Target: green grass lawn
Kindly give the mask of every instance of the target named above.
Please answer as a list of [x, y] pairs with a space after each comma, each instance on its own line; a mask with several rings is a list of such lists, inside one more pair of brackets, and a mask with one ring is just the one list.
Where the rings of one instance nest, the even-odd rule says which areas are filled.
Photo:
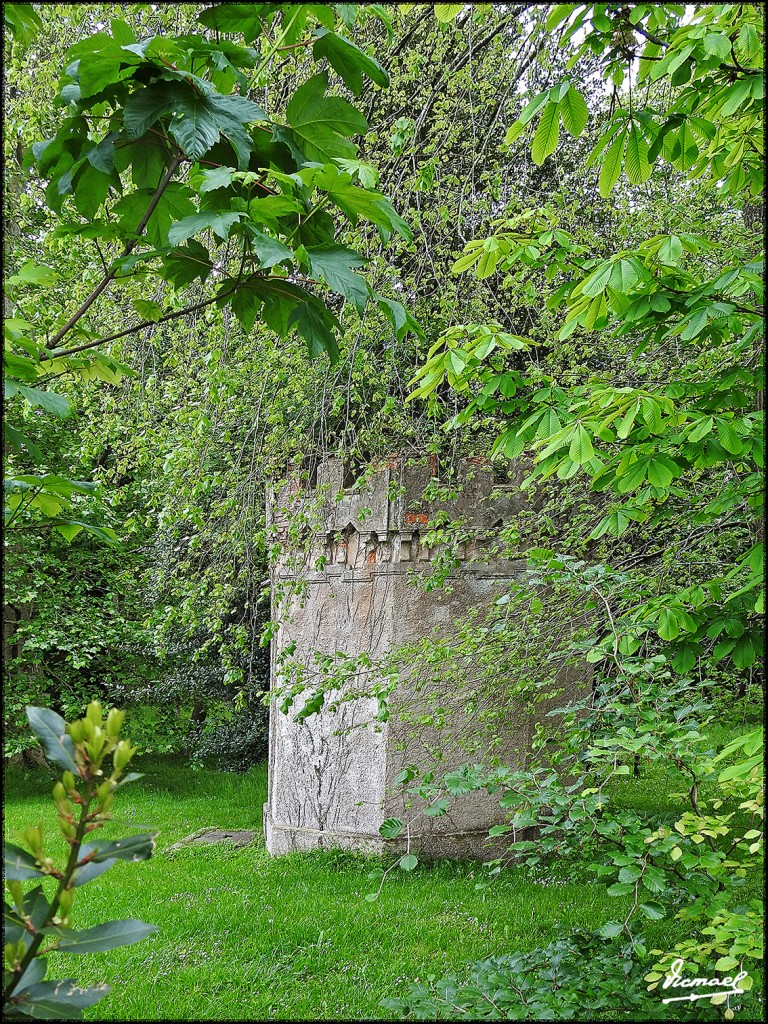
[[[161, 931], [138, 944], [93, 956], [52, 955], [50, 976], [78, 978], [82, 983], [109, 982], [115, 990], [85, 1016], [94, 1020], [385, 1019], [380, 999], [401, 994], [407, 980], [442, 974], [481, 957], [540, 946], [576, 927], [595, 928], [620, 914], [626, 900], [611, 898], [599, 882], [532, 876], [523, 868], [511, 868], [489, 887], [477, 891], [478, 865], [442, 862], [420, 866], [412, 875], [392, 871], [377, 902], [363, 899], [379, 885], [366, 877], [376, 863], [361, 856], [332, 852], [269, 857], [261, 833], [261, 813], [266, 794], [266, 767], [253, 768], [247, 775], [190, 770], [177, 760], [155, 757], [136, 760], [145, 777], [120, 792], [114, 813], [124, 824], [109, 826], [111, 838], [140, 827], [159, 831], [157, 854], [151, 861], [135, 864], [118, 863], [95, 881], [77, 891], [74, 925], [82, 929], [111, 919], [134, 918], [159, 925]], [[50, 794], [52, 775], [12, 768], [6, 772], [6, 838], [18, 841], [15, 831], [26, 824], [45, 822], [48, 853], [62, 849]], [[198, 844], [169, 852], [169, 847], [191, 833], [206, 827], [259, 829], [258, 841], [245, 848]], [[675, 922], [660, 922], [654, 940], [666, 946], [682, 937]]]

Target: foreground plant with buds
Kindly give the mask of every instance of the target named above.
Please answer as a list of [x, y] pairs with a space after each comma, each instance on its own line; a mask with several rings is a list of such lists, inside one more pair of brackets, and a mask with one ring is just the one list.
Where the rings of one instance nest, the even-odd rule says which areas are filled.
[[[155, 926], [134, 920], [113, 921], [80, 931], [71, 928], [71, 913], [75, 889], [104, 873], [117, 860], [146, 861], [155, 850], [154, 834], [136, 835], [116, 841], [84, 840], [111, 819], [110, 811], [118, 788], [142, 776], [135, 773], [123, 774], [135, 751], [128, 740], [119, 737], [125, 713], [112, 708], [105, 719], [99, 702], [89, 704], [84, 718], [68, 724], [53, 710], [29, 706], [26, 710], [29, 723], [49, 760], [64, 770], [52, 789], [61, 833], [70, 851], [62, 869], [46, 851], [42, 826], [27, 826], [22, 833], [27, 849], [8, 843], [4, 843], [4, 875], [11, 902], [4, 902], [5, 934], [5, 957], [3, 1009], [5, 1016], [26, 1016], [41, 1019], [82, 1019], [82, 1010], [96, 1003], [111, 990], [105, 983], [84, 989], [73, 979], [45, 980], [48, 954], [57, 951], [72, 953], [100, 952], [131, 944], [158, 930]], [[49, 877], [59, 882], [52, 898], [48, 900], [40, 883], [25, 893], [22, 882]]]

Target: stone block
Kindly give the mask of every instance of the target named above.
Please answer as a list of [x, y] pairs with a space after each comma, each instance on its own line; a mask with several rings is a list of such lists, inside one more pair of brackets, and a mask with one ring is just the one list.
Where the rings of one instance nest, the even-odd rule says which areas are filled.
[[[459, 468], [456, 497], [441, 501], [424, 495], [435, 469], [426, 461], [413, 465], [393, 459], [378, 468], [360, 489], [345, 489], [342, 462], [331, 459], [319, 467], [315, 488], [301, 490], [289, 484], [271, 502], [267, 520], [280, 551], [272, 566], [274, 616], [280, 623], [272, 648], [273, 687], [278, 686], [279, 667], [289, 651], [311, 685], [324, 657], [366, 655], [372, 663], [427, 636], [448, 636], [472, 608], [488, 609], [525, 566], [524, 558], [499, 558], [493, 539], [525, 505], [518, 483], [497, 486], [490, 463], [466, 459]], [[440, 774], [467, 763], [487, 763], [490, 756], [514, 767], [525, 765], [535, 724], [543, 712], [532, 713], [505, 696], [503, 687], [478, 695], [475, 683], [456, 672], [441, 693], [441, 683], [406, 671], [391, 702], [390, 719], [377, 721], [378, 700], [368, 695], [338, 702], [331, 698], [370, 692], [370, 676], [348, 679], [344, 690], [330, 695], [322, 709], [300, 723], [294, 719], [307, 697], [299, 694], [288, 715], [272, 704], [270, 726], [269, 791], [264, 813], [266, 847], [272, 854], [336, 847], [377, 853], [405, 848], [406, 839], [382, 840], [378, 828], [386, 817], [410, 819], [409, 848], [429, 856], [496, 856], [501, 848], [486, 845], [488, 828], [504, 819], [496, 798], [482, 792], [455, 798], [445, 816], [427, 817], [406, 806], [403, 788], [394, 782], [405, 764], [429, 769], [436, 754]], [[459, 523], [466, 540], [459, 546], [444, 588], [418, 586], [442, 552], [426, 545], [427, 524], [439, 513]], [[492, 739], [485, 717], [476, 713], [478, 699], [504, 721]], [[576, 691], [585, 674], [561, 668], [559, 680], [568, 694]], [[419, 724], [437, 703], [444, 713], [445, 724]], [[295, 544], [296, 522], [304, 522], [305, 552]]]

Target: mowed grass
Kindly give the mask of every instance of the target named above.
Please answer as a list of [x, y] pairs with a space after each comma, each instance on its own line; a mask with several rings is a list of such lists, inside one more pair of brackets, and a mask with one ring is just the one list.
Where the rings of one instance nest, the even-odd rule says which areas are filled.
[[[412, 874], [391, 871], [377, 902], [366, 902], [365, 895], [379, 887], [366, 876], [381, 861], [335, 851], [271, 858], [265, 849], [261, 829], [262, 806], [266, 796], [266, 767], [254, 768], [245, 776], [213, 771], [192, 771], [174, 759], [153, 757], [135, 762], [145, 778], [121, 790], [108, 836], [114, 838], [142, 827], [159, 832], [157, 852], [152, 860], [136, 864], [117, 863], [107, 873], [77, 891], [74, 926], [82, 929], [112, 919], [136, 918], [159, 926], [160, 931], [137, 945], [80, 957], [52, 954], [49, 977], [75, 977], [85, 984], [107, 981], [114, 991], [85, 1015], [91, 1020], [312, 1020], [387, 1019], [379, 1000], [402, 993], [407, 981], [445, 973], [482, 957], [541, 946], [577, 927], [595, 928], [627, 911], [626, 899], [611, 898], [599, 882], [531, 874], [522, 867], [511, 868], [483, 891], [475, 888], [482, 873], [477, 864], [441, 862], [420, 865]], [[10, 768], [6, 774], [5, 832], [8, 839], [19, 842], [18, 828], [44, 821], [49, 854], [63, 850], [50, 797], [53, 775]], [[194, 844], [175, 851], [168, 847], [203, 827], [260, 830], [256, 842], [238, 850], [227, 844]], [[673, 921], [654, 926], [654, 941], [667, 947], [684, 936]]]

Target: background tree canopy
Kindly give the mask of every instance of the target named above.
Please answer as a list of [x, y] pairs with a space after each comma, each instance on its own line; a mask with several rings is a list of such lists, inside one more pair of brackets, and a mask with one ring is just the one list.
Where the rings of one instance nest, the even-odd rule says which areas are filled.
[[[239, 692], [241, 680], [265, 677], [253, 660], [254, 638], [265, 615], [264, 480], [292, 463], [336, 453], [358, 467], [389, 451], [438, 451], [449, 464], [462, 450], [511, 458], [531, 450], [538, 475], [567, 481], [557, 500], [570, 509], [590, 479], [593, 496], [577, 521], [554, 518], [563, 548], [632, 571], [632, 611], [618, 640], [628, 655], [655, 634], [683, 672], [720, 662], [749, 677], [760, 643], [762, 408], [761, 373], [762, 24], [756, 7], [715, 4], [687, 20], [676, 5], [528, 7], [524, 5], [428, 6], [280, 5], [158, 8], [60, 7], [42, 19], [29, 4], [8, 7], [6, 174], [7, 269], [6, 369], [9, 527], [19, 530], [8, 595], [34, 676], [45, 661], [66, 693], [84, 674], [119, 684], [121, 650], [154, 662], [175, 652], [212, 664], [209, 683], [184, 682], [191, 694]], [[50, 594], [55, 628], [45, 629], [50, 577], [81, 581], [75, 592]], [[34, 81], [20, 73], [46, 52]], [[34, 628], [22, 610], [35, 603]]]
[[[686, 741], [669, 726], [692, 707], [747, 720], [762, 694], [764, 395], [763, 293], [764, 23], [758, 5], [598, 4], [5, 5], [5, 294], [6, 754], [27, 744], [22, 707], [29, 702], [80, 715], [91, 699], [128, 705], [133, 736], [155, 751], [182, 750], [240, 768], [263, 756], [270, 620], [265, 492], [294, 466], [310, 474], [320, 458], [342, 456], [353, 479], [383, 455], [434, 454], [445, 485], [462, 453], [522, 466], [537, 509], [517, 524], [530, 560], [530, 590], [520, 624], [542, 637], [546, 602], [533, 612], [529, 594], [553, 588], [584, 599], [595, 612], [590, 636], [553, 640], [567, 656], [588, 658], [607, 708], [625, 707], [631, 740], [594, 723], [569, 739], [641, 758], [635, 714], [652, 705], [660, 757], [671, 756], [681, 777], [718, 779], [716, 767], [684, 762]], [[720, 865], [680, 862], [724, 890]], [[556, 807], [553, 794], [531, 789], [530, 806]], [[516, 634], [506, 638], [513, 672]], [[469, 627], [459, 642], [476, 651]]]

